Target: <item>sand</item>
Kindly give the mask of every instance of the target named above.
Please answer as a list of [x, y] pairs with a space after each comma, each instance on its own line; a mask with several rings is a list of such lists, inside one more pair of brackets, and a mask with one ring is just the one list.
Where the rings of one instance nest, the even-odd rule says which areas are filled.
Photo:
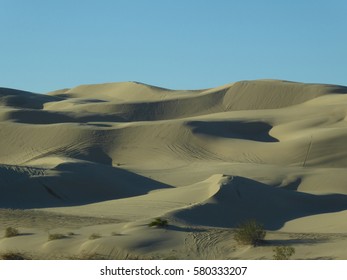
[[[0, 237], [0, 254], [6, 252], [21, 252], [35, 259], [105, 258], [110, 259], [273, 259], [273, 248], [283, 245], [295, 247], [294, 259], [347, 259], [347, 253], [344, 249], [347, 244], [347, 174], [347, 151], [346, 147], [347, 135], [347, 87], [321, 84], [308, 84], [274, 80], [258, 80], [237, 82], [215, 88], [198, 90], [171, 90], [134, 82], [87, 85], [40, 94], [0, 87], [0, 236], [11, 226], [19, 230], [19, 235], [10, 238]], [[238, 244], [234, 239], [235, 228], [248, 219], [254, 219], [263, 224], [267, 233], [264, 245], [255, 247]], [[147, 227], [158, 216], [170, 224], [165, 228]], [[55, 232], [63, 235], [61, 239], [49, 240]]]

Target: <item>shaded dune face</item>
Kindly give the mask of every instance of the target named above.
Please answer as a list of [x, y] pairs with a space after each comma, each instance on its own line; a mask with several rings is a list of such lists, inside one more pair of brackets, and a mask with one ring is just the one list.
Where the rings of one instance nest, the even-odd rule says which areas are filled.
[[[347, 134], [346, 118], [347, 106], [347, 88], [342, 86], [298, 83], [284, 81], [263, 80], [259, 81], [243, 81], [210, 89], [194, 90], [170, 90], [133, 82], [82, 86], [58, 91], [43, 95], [11, 89], [0, 88], [0, 207], [17, 208], [41, 208], [78, 206], [114, 200], [113, 216], [117, 216], [117, 207], [127, 199], [140, 204], [152, 214], [155, 210], [149, 201], [153, 198], [159, 203], [159, 195], [151, 195], [160, 191], [167, 204], [159, 204], [171, 217], [184, 223], [217, 227], [233, 227], [245, 219], [256, 218], [262, 222], [270, 229], [279, 229], [288, 221], [302, 217], [347, 210], [347, 189], [344, 183], [347, 179], [343, 171], [347, 166], [346, 144]], [[234, 175], [234, 180], [227, 183], [220, 183], [207, 179], [217, 174]], [[199, 200], [187, 198], [180, 194], [180, 189], [188, 193]], [[219, 191], [199, 197], [198, 193], [208, 193], [211, 188]], [[335, 181], [328, 186], [329, 179]]]
[[25, 109], [42, 109], [44, 104], [48, 102], [60, 101], [61, 98], [53, 96], [46, 95], [42, 95], [29, 92], [5, 88], [0, 88], [0, 105]]
[[2, 208], [11, 208], [24, 209], [83, 205], [103, 201], [143, 195], [153, 190], [172, 188], [168, 185], [150, 179], [119, 168], [84, 162], [82, 163], [63, 163], [50, 170], [37, 168], [4, 166], [0, 167], [1, 183], [1, 188], [2, 194], [0, 198], [0, 204]]
[[[266, 229], [273, 230], [279, 230], [287, 221], [308, 216], [342, 211], [347, 209], [347, 195], [343, 194], [334, 194], [316, 195], [293, 191], [288, 188], [279, 188], [241, 177], [234, 177], [232, 181], [222, 186], [221, 189], [202, 204], [188, 209], [180, 210], [172, 214], [177, 219], [181, 219], [187, 223], [207, 226], [212, 227], [236, 227], [245, 220], [254, 219], [263, 224]], [[293, 183], [289, 188], [293, 189]]]
[[269, 135], [269, 131], [273, 127], [266, 123], [257, 121], [252, 122], [236, 121], [205, 121], [207, 122], [199, 121], [192, 121], [186, 124], [191, 127], [193, 133], [205, 135], [213, 137], [250, 140], [262, 142], [278, 142], [278, 140]]

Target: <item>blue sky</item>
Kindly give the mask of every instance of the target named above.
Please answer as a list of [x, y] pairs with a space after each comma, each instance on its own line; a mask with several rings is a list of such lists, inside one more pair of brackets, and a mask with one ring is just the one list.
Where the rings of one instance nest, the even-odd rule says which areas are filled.
[[196, 89], [213, 87], [235, 81], [268, 78], [307, 82], [327, 83], [347, 85], [347, 0], [316, 1], [310, 0], [258, 0], [137, 0], [55, 0], [0, 0], [0, 86], [27, 90], [41, 93], [82, 84], [125, 81], [136, 81], [174, 89]]

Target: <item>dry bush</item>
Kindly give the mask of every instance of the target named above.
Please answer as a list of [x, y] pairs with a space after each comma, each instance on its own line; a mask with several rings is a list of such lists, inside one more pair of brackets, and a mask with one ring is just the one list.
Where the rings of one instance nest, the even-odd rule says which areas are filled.
[[265, 239], [266, 232], [261, 224], [260, 224], [255, 220], [248, 220], [240, 225], [235, 231], [234, 238], [239, 244], [256, 246], [259, 245], [264, 242], [264, 237]]
[[11, 227], [7, 227], [5, 231], [5, 233], [4, 237], [9, 238], [9, 237], [13, 237], [19, 235], [19, 231], [15, 228]]
[[61, 239], [67, 238], [67, 236], [63, 234], [57, 233], [53, 233], [55, 234], [49, 234], [48, 237], [48, 241], [56, 240]]
[[92, 240], [96, 239], [101, 238], [101, 235], [97, 233], [93, 233], [89, 236], [89, 240]]
[[0, 260], [30, 260], [31, 258], [22, 253], [18, 252], [14, 252], [10, 251], [10, 252], [1, 253], [0, 256]]
[[157, 227], [164, 227], [168, 226], [168, 221], [163, 219], [159, 217], [157, 218], [156, 218], [150, 223], [147, 225], [150, 227], [156, 226]]
[[78, 255], [74, 255], [67, 257], [67, 259], [72, 260], [107, 260], [107, 258], [103, 255], [96, 253], [89, 253], [83, 252]]
[[295, 254], [295, 248], [291, 246], [280, 246], [273, 249], [274, 254], [273, 257], [274, 260], [289, 260], [291, 256]]

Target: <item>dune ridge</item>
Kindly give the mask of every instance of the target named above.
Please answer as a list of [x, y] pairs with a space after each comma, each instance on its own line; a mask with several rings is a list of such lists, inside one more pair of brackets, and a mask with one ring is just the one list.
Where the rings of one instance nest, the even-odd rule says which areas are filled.
[[[171, 247], [182, 258], [250, 258], [269, 257], [269, 250], [247, 251], [241, 253], [234, 249], [224, 250], [222, 238], [232, 243], [229, 232], [244, 220], [255, 218], [274, 234], [321, 234], [343, 236], [347, 228], [341, 221], [347, 214], [346, 182], [347, 152], [345, 145], [347, 138], [346, 114], [347, 110], [347, 87], [335, 85], [308, 84], [274, 80], [239, 81], [211, 89], [191, 90], [171, 90], [135, 82], [110, 83], [95, 85], [84, 85], [43, 94], [39, 94], [12, 89], [0, 88], [0, 208], [13, 208], [48, 215], [59, 215], [120, 221], [115, 224], [93, 226], [81, 223], [81, 237], [95, 230], [110, 230], [115, 227], [123, 244], [113, 251], [119, 257], [131, 253], [155, 257]], [[106, 252], [113, 240], [105, 239], [87, 243], [81, 239], [71, 247], [71, 252], [85, 250]], [[169, 219], [171, 226], [165, 238], [159, 234], [162, 230], [149, 229], [145, 226], [150, 220], [159, 216]], [[65, 249], [45, 244], [39, 246], [41, 255], [50, 256]], [[317, 257], [327, 245], [324, 241], [310, 257]], [[11, 248], [13, 241], [2, 239], [0, 248]], [[332, 258], [347, 258], [346, 254], [336, 249]], [[35, 242], [41, 242], [43, 233], [32, 225], [38, 236]], [[205, 243], [207, 235], [220, 245]], [[22, 236], [24, 249], [31, 250], [24, 244], [31, 236]], [[196, 249], [203, 244], [207, 247], [205, 254]], [[189, 256], [185, 248], [189, 248], [196, 253]], [[306, 246], [300, 243], [303, 256]], [[30, 221], [22, 226], [30, 229]]]

